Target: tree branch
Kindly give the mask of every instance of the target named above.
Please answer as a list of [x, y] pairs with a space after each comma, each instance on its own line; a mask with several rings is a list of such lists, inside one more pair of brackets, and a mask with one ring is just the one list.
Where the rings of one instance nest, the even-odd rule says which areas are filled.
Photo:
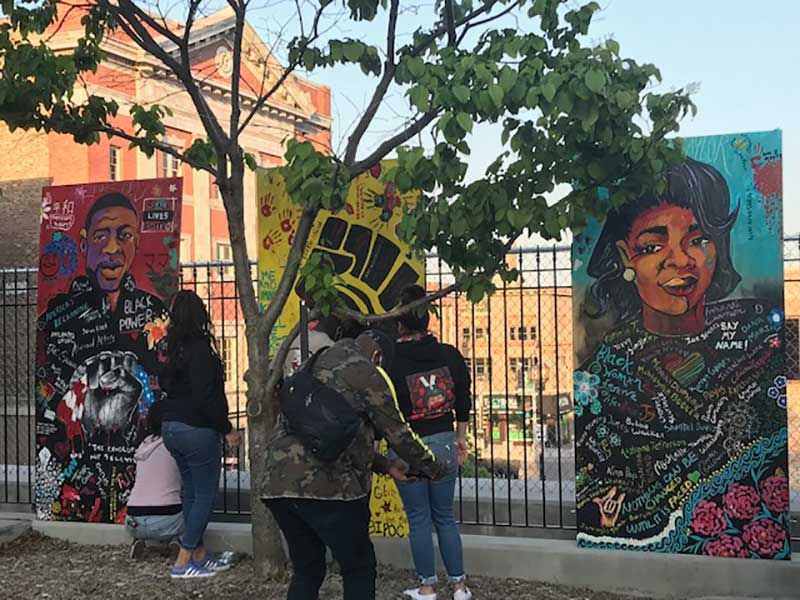
[[229, 134], [230, 144], [238, 143], [239, 124], [241, 112], [240, 83], [242, 50], [245, 20], [245, 13], [242, 7], [236, 8], [235, 4], [232, 0], [230, 3], [235, 12], [235, 23], [233, 53], [233, 69], [231, 79], [231, 113], [229, 127]]
[[109, 126], [101, 126], [97, 131], [127, 140], [140, 147], [145, 146], [150, 146], [174, 157], [189, 165], [195, 169], [206, 171], [212, 174], [215, 174], [214, 168], [209, 165], [198, 162], [189, 158], [183, 153], [168, 144], [160, 142], [151, 142], [129, 133], [121, 129]]
[[447, 29], [448, 41], [448, 45], [455, 46], [457, 42], [455, 23], [454, 9], [452, 0], [444, 0], [443, 13], [443, 20]]
[[290, 249], [286, 266], [270, 303], [263, 315], [261, 321], [262, 333], [268, 336], [280, 315], [293, 288], [301, 263], [318, 209], [306, 206], [303, 210], [295, 232], [295, 236]]
[[392, 0], [390, 9], [387, 36], [387, 53], [383, 75], [375, 90], [368, 106], [363, 113], [353, 132], [348, 139], [344, 160], [345, 164], [351, 164], [355, 162], [359, 144], [374, 118], [393, 80], [396, 70], [395, 51], [396, 29], [399, 6], [399, 0]]
[[348, 168], [351, 178], [354, 178], [366, 171], [392, 151], [425, 129], [441, 112], [441, 108], [435, 108], [425, 113], [404, 130], [386, 140], [371, 154], [363, 160], [352, 163], [345, 162], [345, 166]]
[[183, 84], [193, 102], [210, 140], [220, 156], [224, 155], [224, 150], [227, 146], [227, 137], [195, 82], [191, 70], [191, 65], [188, 54], [188, 46], [178, 37], [173, 34], [171, 40], [178, 46], [181, 56], [181, 63], [174, 59], [153, 37], [141, 21], [138, 13], [143, 12], [130, 0], [119, 0], [118, 4], [113, 4], [108, 0], [98, 0], [106, 10], [119, 17], [118, 22], [125, 32], [146, 52], [159, 60], [176, 75]]
[[328, 5], [321, 5], [317, 11], [314, 18], [312, 28], [312, 34], [301, 47], [297, 53], [297, 58], [289, 63], [284, 69], [282, 74], [266, 93], [260, 96], [238, 129], [238, 133], [242, 133], [255, 116], [272, 96], [280, 89], [288, 78], [299, 65], [302, 58], [303, 51], [310, 46], [310, 44], [317, 40], [319, 36], [319, 23], [325, 8]]
[[415, 310], [423, 307], [431, 302], [444, 297], [457, 290], [458, 284], [452, 284], [413, 302], [378, 315], [366, 314], [351, 309], [343, 308], [334, 309], [334, 314], [340, 318], [353, 320], [362, 325], [368, 325], [372, 323], [396, 319]]

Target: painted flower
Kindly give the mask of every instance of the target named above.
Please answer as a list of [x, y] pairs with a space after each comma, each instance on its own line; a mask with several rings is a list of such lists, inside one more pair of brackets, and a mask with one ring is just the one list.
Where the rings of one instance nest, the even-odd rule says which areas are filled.
[[776, 376], [773, 381], [773, 385], [768, 388], [767, 393], [768, 397], [775, 401], [780, 407], [785, 409], [787, 405], [786, 385], [787, 381], [786, 376]]
[[749, 520], [753, 518], [758, 512], [760, 508], [760, 497], [756, 490], [752, 487], [736, 483], [732, 483], [723, 497], [723, 502], [724, 510], [727, 515], [738, 519]]
[[730, 558], [747, 558], [749, 554], [741, 537], [724, 534], [707, 543], [704, 550], [705, 554], [710, 556]]
[[790, 502], [788, 479], [783, 475], [773, 475], [764, 480], [761, 484], [761, 497], [769, 510], [776, 513], [780, 513], [788, 511]]
[[574, 376], [574, 392], [576, 401], [585, 406], [589, 406], [592, 402], [598, 398], [598, 393], [597, 388], [600, 382], [600, 378], [595, 374], [590, 373], [586, 371], [575, 371]]
[[743, 531], [742, 538], [749, 549], [765, 558], [772, 558], [783, 548], [786, 541], [786, 530], [778, 523], [770, 519], [760, 519], [760, 520], [749, 523], [744, 527]]
[[153, 350], [158, 342], [165, 337], [170, 318], [163, 316], [145, 324], [143, 330], [147, 338], [147, 344], [148, 350]]
[[692, 514], [691, 526], [692, 530], [704, 536], [712, 537], [717, 535], [723, 531], [727, 524], [722, 509], [716, 504], [712, 502], [703, 500], [699, 503]]
[[771, 325], [776, 329], [780, 329], [783, 323], [784, 315], [782, 310], [778, 309], [773, 309], [769, 314], [768, 319]]

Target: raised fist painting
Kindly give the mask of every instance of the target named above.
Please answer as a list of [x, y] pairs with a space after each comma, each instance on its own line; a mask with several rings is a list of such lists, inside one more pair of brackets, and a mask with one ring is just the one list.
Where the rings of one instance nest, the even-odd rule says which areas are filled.
[[[338, 289], [345, 304], [350, 308], [367, 314], [388, 311], [396, 305], [401, 290], [408, 285], [424, 281], [424, 265], [398, 237], [397, 229], [404, 211], [415, 207], [419, 192], [398, 193], [393, 183], [384, 178], [393, 161], [384, 161], [353, 181], [344, 207], [337, 212], [321, 211], [312, 229], [305, 259], [314, 254], [323, 254], [329, 258], [341, 280]], [[261, 173], [259, 178], [260, 226], [261, 247], [259, 252], [260, 296], [262, 304], [268, 304], [282, 273], [300, 214], [300, 209], [291, 203], [281, 178], [275, 171]], [[285, 308], [277, 327], [274, 342], [284, 335], [299, 318], [299, 303], [304, 294], [302, 284], [298, 283]]]

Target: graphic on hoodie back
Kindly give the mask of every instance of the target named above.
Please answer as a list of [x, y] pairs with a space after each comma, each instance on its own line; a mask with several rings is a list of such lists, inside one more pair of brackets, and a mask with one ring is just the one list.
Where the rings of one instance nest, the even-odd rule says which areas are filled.
[[406, 377], [412, 409], [410, 419], [412, 421], [437, 419], [451, 413], [454, 407], [455, 399], [455, 384], [449, 368], [445, 366], [425, 372], [416, 373]]

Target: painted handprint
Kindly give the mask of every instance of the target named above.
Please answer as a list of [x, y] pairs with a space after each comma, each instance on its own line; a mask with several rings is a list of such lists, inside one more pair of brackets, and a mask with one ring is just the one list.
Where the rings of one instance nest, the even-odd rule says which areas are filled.
[[610, 529], [615, 526], [620, 514], [626, 493], [622, 492], [617, 496], [618, 487], [614, 486], [603, 496], [594, 498], [593, 502], [598, 505], [600, 513], [600, 521], [601, 527]]

